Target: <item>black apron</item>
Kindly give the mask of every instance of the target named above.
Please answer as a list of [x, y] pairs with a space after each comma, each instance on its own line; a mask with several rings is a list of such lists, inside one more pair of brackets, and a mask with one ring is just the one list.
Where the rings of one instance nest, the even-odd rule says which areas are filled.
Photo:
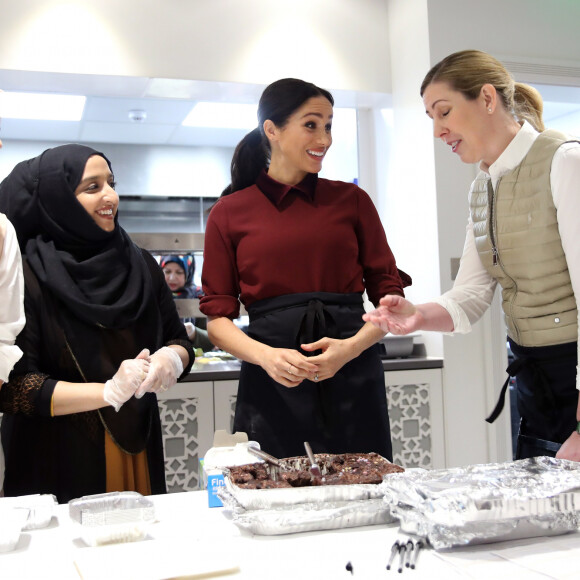
[[[516, 450], [516, 460], [543, 455], [554, 457], [561, 446], [577, 427], [576, 415], [578, 403], [578, 392], [576, 388], [577, 342], [543, 347], [523, 347], [508, 338], [514, 359], [506, 371], [515, 379], [518, 412], [521, 417]], [[495, 410], [487, 420], [492, 422], [500, 414], [508, 380], [507, 380]]]
[[[277, 457], [305, 455], [304, 442], [308, 441], [315, 453], [362, 453], [375, 452], [392, 461], [392, 452], [384, 375], [378, 345], [374, 345], [343, 367], [332, 378], [318, 382], [306, 380], [296, 387], [289, 388], [275, 382], [260, 366], [242, 362], [233, 430], [246, 432], [250, 440], [258, 441], [263, 450]], [[362, 317], [364, 310], [361, 294], [340, 294], [317, 292], [288, 295], [258, 301], [248, 308], [250, 319], [248, 335], [252, 338], [275, 348], [295, 349], [307, 355], [320, 354], [302, 352], [299, 345], [313, 342], [323, 337], [345, 339], [354, 335], [364, 324]]]

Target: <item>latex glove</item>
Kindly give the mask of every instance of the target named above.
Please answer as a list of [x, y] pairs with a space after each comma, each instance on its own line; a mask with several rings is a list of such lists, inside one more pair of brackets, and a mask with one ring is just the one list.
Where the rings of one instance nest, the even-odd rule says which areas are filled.
[[196, 334], [196, 329], [193, 323], [189, 322], [185, 322], [184, 325], [190, 341], [194, 341]]
[[105, 402], [114, 407], [117, 412], [125, 402], [133, 396], [146, 377], [150, 367], [149, 356], [149, 349], [143, 349], [135, 359], [128, 359], [123, 361], [115, 375], [109, 380], [105, 384], [103, 395]]
[[183, 364], [179, 355], [174, 349], [167, 347], [162, 347], [150, 356], [150, 366], [147, 376], [140, 386], [135, 394], [136, 398], [140, 398], [147, 392], [164, 392], [175, 383], [183, 371]]

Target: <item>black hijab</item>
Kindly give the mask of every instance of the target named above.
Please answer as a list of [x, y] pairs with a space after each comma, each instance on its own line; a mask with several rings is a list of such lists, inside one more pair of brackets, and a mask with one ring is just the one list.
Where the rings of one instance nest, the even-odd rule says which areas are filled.
[[[163, 345], [163, 328], [150, 270], [141, 251], [118, 224], [115, 217], [115, 230], [108, 232], [99, 227], [76, 197], [75, 191], [82, 178], [87, 161], [92, 155], [99, 155], [111, 164], [103, 154], [85, 146], [71, 144], [52, 148], [35, 158], [19, 163], [0, 185], [0, 210], [6, 214], [15, 227], [22, 253], [43, 289], [48, 291], [57, 306], [52, 314], [58, 321], [60, 332], [64, 332], [66, 344], [72, 357], [59, 358], [59, 371], [67, 380], [78, 381], [77, 372], [84, 381], [104, 382], [114, 374], [123, 360], [135, 357], [144, 347], [153, 352]], [[157, 408], [156, 397], [148, 392], [142, 399], [130, 398], [117, 414], [112, 407], [101, 408], [98, 412], [105, 427], [119, 446], [128, 453], [137, 453], [144, 449], [150, 434], [153, 414]], [[61, 344], [56, 335], [54, 343]]]
[[115, 229], [110, 233], [99, 227], [77, 199], [75, 191], [82, 178], [87, 160], [94, 155], [101, 155], [111, 165], [105, 155], [87, 146], [70, 144], [46, 150], [38, 157], [19, 163], [0, 185], [0, 211], [4, 212], [15, 227], [21, 250], [38, 278], [74, 315], [87, 324], [108, 328], [125, 328], [139, 319], [148, 308], [152, 299], [150, 275], [140, 251], [115, 219]]

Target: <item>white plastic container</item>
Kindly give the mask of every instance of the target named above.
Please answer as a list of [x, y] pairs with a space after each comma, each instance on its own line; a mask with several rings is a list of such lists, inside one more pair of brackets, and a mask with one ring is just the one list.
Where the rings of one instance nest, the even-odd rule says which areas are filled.
[[19, 542], [21, 532], [27, 521], [29, 514], [29, 510], [25, 508], [13, 507], [0, 507], [0, 553], [12, 551]]
[[137, 541], [145, 537], [150, 524], [155, 521], [155, 510], [153, 502], [136, 492], [113, 492], [88, 496], [69, 501], [69, 514], [72, 520], [79, 524], [79, 533], [84, 542], [90, 546]]
[[4, 508], [26, 508], [29, 512], [27, 520], [23, 527], [24, 530], [31, 530], [46, 527], [51, 521], [56, 507], [58, 503], [54, 495], [48, 494], [30, 494], [32, 495], [18, 496], [14, 497], [0, 498], [0, 510]]

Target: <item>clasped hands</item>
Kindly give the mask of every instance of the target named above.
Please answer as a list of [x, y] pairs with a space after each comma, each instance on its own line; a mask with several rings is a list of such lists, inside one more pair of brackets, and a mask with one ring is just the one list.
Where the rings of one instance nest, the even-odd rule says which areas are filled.
[[332, 378], [341, 367], [354, 357], [343, 340], [325, 337], [313, 343], [301, 345], [301, 349], [308, 352], [322, 350], [321, 354], [308, 357], [304, 355], [297, 350], [280, 348], [272, 348], [266, 358], [261, 365], [271, 378], [286, 387], [295, 387], [302, 383], [304, 379], [316, 382]]
[[135, 359], [128, 359], [122, 362], [116, 374], [109, 380], [105, 384], [103, 395], [104, 400], [118, 411], [124, 403], [133, 396], [140, 398], [147, 392], [163, 392], [175, 383], [183, 371], [183, 364], [179, 355], [176, 351], [168, 347], [162, 347], [150, 356], [149, 349], [143, 349]]

